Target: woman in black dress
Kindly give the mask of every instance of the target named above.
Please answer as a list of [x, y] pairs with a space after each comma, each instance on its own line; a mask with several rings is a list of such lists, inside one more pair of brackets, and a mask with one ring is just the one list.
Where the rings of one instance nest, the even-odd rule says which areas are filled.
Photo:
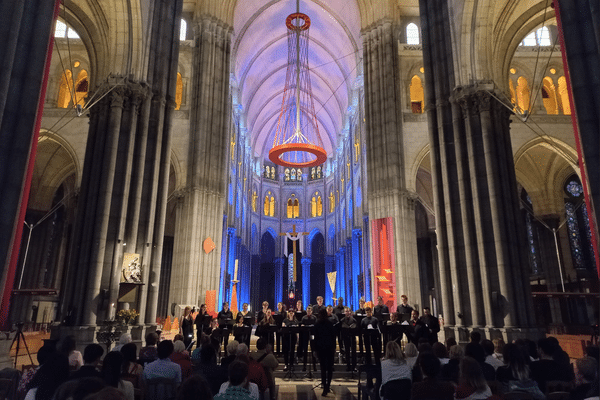
[[192, 310], [190, 306], [185, 306], [184, 312], [181, 324], [181, 333], [183, 336], [183, 341], [187, 349], [191, 343], [193, 339], [193, 332], [194, 320], [192, 316], [191, 311]]
[[[297, 342], [297, 333], [292, 333], [288, 332], [286, 333], [282, 333], [282, 337], [284, 358], [285, 368], [284, 366], [284, 371], [288, 371], [288, 369], [293, 367], [294, 357], [295, 353], [295, 349]], [[287, 317], [283, 320], [282, 325], [283, 328], [296, 327], [298, 326], [298, 322], [295, 317], [295, 313], [293, 309], [287, 312]]]

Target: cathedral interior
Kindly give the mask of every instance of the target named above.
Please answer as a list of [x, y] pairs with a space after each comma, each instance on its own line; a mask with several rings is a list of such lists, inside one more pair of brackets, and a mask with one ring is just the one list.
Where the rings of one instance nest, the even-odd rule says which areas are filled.
[[[222, 302], [247, 303], [257, 311], [262, 302], [309, 305], [321, 294], [329, 305], [338, 297], [355, 310], [361, 298], [375, 303], [379, 295], [393, 308], [403, 293], [417, 309], [428, 307], [458, 339], [479, 328], [489, 337], [534, 336], [551, 329], [566, 333], [598, 322], [598, 231], [594, 208], [598, 203], [600, 89], [598, 11], [593, 1], [509, 0], [244, 0], [68, 0], [52, 2], [37, 0], [0, 6], [12, 19], [0, 28], [9, 39], [0, 48], [2, 54], [14, 54], [0, 80], [2, 151], [0, 155], [3, 220], [0, 231], [4, 324], [19, 321], [94, 329], [125, 307], [139, 311], [138, 326], [146, 327], [186, 306], [206, 303], [217, 312]], [[322, 165], [298, 168], [277, 165], [269, 158], [282, 109], [289, 64], [286, 18], [298, 8], [311, 19], [307, 61], [317, 126], [328, 158]]]

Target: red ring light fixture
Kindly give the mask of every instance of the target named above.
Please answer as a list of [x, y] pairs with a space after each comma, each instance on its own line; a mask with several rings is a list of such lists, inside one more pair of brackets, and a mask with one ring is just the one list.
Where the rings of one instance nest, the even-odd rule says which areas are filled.
[[[269, 159], [276, 164], [284, 167], [299, 168], [312, 167], [322, 165], [327, 159], [327, 155], [324, 149], [316, 145], [305, 143], [290, 143], [288, 144], [284, 144], [273, 147], [269, 152]], [[304, 152], [313, 154], [316, 158], [315, 160], [306, 162], [298, 163], [289, 162], [280, 158], [283, 154], [289, 152]]]
[[[293, 13], [288, 16], [286, 20], [286, 25], [289, 30], [308, 30], [311, 24], [310, 19], [306, 14], [300, 13]], [[303, 25], [297, 26], [292, 24], [292, 23], [295, 19], [299, 19], [303, 21], [304, 23]]]

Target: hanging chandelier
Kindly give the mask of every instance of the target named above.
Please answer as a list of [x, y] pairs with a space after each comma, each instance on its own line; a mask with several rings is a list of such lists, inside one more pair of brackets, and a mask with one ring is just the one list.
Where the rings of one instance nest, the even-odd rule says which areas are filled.
[[327, 157], [319, 131], [313, 100], [308, 60], [308, 47], [310, 19], [307, 15], [299, 12], [299, 1], [297, 12], [289, 15], [286, 20], [286, 26], [288, 30], [288, 62], [286, 74], [286, 81], [283, 95], [282, 108], [278, 120], [272, 148], [269, 152], [269, 159], [274, 163], [284, 167], [297, 168], [312, 167], [320, 165], [326, 161]]

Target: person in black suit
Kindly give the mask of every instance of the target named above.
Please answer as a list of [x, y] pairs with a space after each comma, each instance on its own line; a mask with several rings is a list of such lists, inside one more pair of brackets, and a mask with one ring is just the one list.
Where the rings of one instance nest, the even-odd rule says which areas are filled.
[[322, 395], [325, 396], [330, 392], [330, 387], [332, 378], [336, 343], [336, 331], [333, 323], [329, 317], [326, 309], [321, 309], [314, 327], [316, 350], [320, 361], [321, 371], [321, 383], [323, 387], [323, 391]]
[[[297, 342], [297, 333], [288, 333], [282, 335], [283, 348], [285, 368], [284, 366], [284, 372], [287, 372], [293, 365], [295, 349]], [[284, 327], [295, 327], [299, 324], [295, 317], [295, 313], [294, 310], [289, 310], [286, 319], [283, 320], [282, 325]]]
[[420, 318], [424, 325], [427, 329], [427, 336], [429, 340], [430, 344], [432, 344], [438, 341], [438, 332], [440, 331], [440, 327], [439, 320], [435, 317], [430, 314], [430, 307], [423, 307], [423, 314]]
[[[314, 351], [314, 340], [311, 340], [312, 333], [308, 332], [301, 332], [300, 337], [300, 342], [298, 346], [298, 358], [299, 360], [303, 357], [304, 362], [303, 367], [303, 371], [306, 371], [307, 358], [308, 354], [308, 345], [310, 340], [311, 348], [311, 352]], [[316, 317], [312, 314], [313, 308], [309, 305], [306, 310], [306, 315], [302, 318], [301, 322], [301, 326], [307, 326], [312, 328], [317, 321]], [[316, 362], [314, 356], [312, 358], [314, 371], [316, 371]]]
[[223, 345], [225, 347], [227, 346], [229, 338], [229, 334], [232, 328], [233, 324], [233, 315], [229, 308], [229, 303], [224, 301], [222, 310], [218, 313], [217, 318], [222, 335]]
[[316, 316], [318, 316], [320, 312], [321, 309], [326, 309], [326, 307], [323, 302], [324, 302], [324, 300], [322, 296], [317, 296], [316, 300], [317, 304], [313, 306], [313, 314]]
[[373, 316], [372, 310], [369, 306], [365, 308], [366, 315], [361, 322], [361, 328], [364, 339], [364, 343], [366, 350], [366, 364], [371, 364], [371, 350], [373, 351], [377, 365], [380, 365], [381, 353], [381, 336], [378, 319]]
[[378, 319], [379, 322], [382, 323], [384, 322], [384, 315], [382, 314], [390, 314], [388, 306], [384, 304], [383, 298], [380, 295], [378, 298], [378, 304], [374, 307], [373, 312], [373, 316]]
[[344, 343], [345, 356], [346, 358], [347, 371], [351, 371], [355, 370], [357, 361], [356, 352], [356, 337], [354, 333], [349, 332], [344, 330], [356, 329], [357, 325], [357, 320], [353, 317], [351, 309], [349, 307], [345, 307], [345, 313], [344, 317], [340, 319], [341, 328], [341, 332]]
[[194, 322], [196, 327], [198, 345], [203, 332], [205, 334], [210, 334], [210, 322], [212, 318], [210, 316], [207, 312], [206, 304], [201, 304], [200, 309], [196, 317]]

